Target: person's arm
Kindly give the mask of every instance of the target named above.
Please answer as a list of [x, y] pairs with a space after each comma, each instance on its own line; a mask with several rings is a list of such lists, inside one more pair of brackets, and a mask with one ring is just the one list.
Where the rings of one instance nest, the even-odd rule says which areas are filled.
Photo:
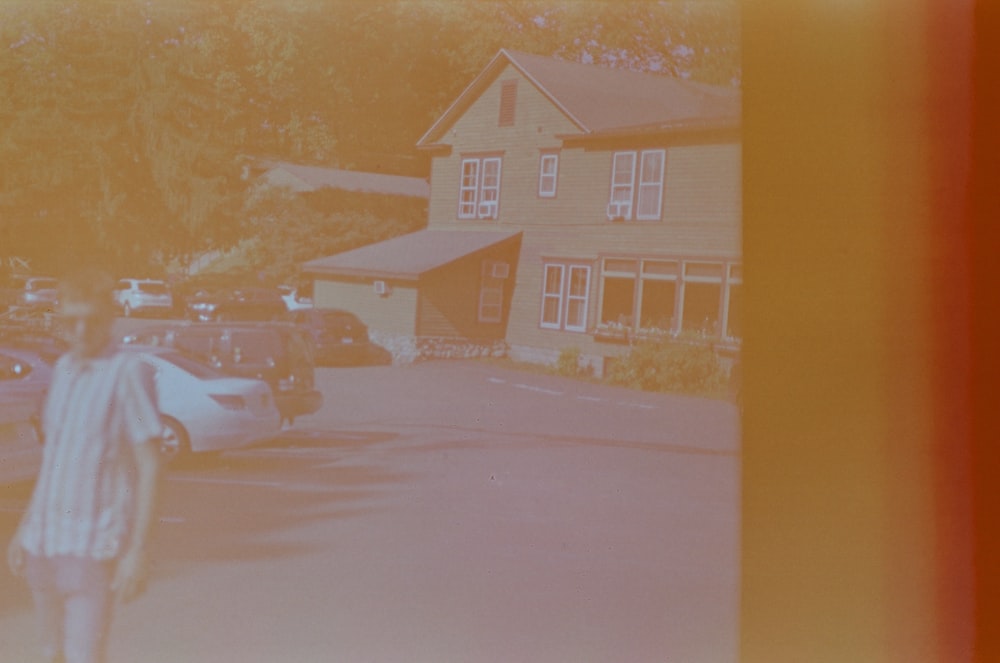
[[117, 565], [112, 587], [119, 599], [127, 601], [140, 594], [144, 588], [147, 570], [146, 546], [153, 523], [158, 490], [160, 469], [160, 457], [157, 439], [133, 446], [137, 476], [134, 526], [126, 547]]
[[136, 476], [132, 526], [116, 568], [112, 588], [119, 599], [127, 601], [143, 591], [146, 577], [146, 550], [155, 514], [161, 461], [159, 447], [163, 433], [163, 426], [158, 409], [153, 366], [133, 356], [120, 375], [119, 396], [124, 426], [124, 441], [131, 449]]

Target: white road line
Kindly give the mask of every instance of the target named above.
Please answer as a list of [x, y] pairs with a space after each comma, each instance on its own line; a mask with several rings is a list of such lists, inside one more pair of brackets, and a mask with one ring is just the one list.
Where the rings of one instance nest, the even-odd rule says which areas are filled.
[[282, 482], [250, 480], [210, 478], [190, 477], [168, 477], [168, 480], [179, 482], [212, 484], [235, 485], [272, 487], [283, 487]]
[[643, 409], [658, 409], [658, 406], [646, 404], [639, 403], [625, 402], [619, 402], [618, 405], [624, 407]]
[[605, 400], [600, 397], [586, 396], [578, 395], [575, 397], [579, 400], [582, 400], [594, 402], [599, 402]]
[[563, 395], [564, 392], [561, 391], [548, 389], [531, 385], [528, 385], [520, 383], [515, 383], [511, 386], [518, 388], [535, 392], [542, 393], [549, 395]]
[[504, 384], [506, 381], [503, 379], [494, 377], [490, 377], [486, 379], [490, 382], [498, 384]]
[[227, 452], [225, 456], [242, 458], [263, 457], [271, 458], [278, 457], [291, 457], [298, 458], [307, 457], [311, 455], [319, 457], [329, 456], [334, 454], [338, 455], [343, 452], [327, 447], [306, 447], [304, 448], [282, 448], [266, 449], [244, 450], [236, 450]]
[[159, 517], [159, 522], [163, 523], [176, 524], [186, 522], [186, 519], [184, 517], [174, 516]]

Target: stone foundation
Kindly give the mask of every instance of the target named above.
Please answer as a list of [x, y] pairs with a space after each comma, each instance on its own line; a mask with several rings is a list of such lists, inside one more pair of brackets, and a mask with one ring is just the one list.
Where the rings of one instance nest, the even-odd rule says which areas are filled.
[[410, 364], [422, 361], [438, 359], [466, 359], [487, 357], [498, 358], [507, 357], [508, 347], [504, 340], [469, 339], [452, 337], [414, 337], [381, 333], [375, 330], [370, 330], [370, 337], [373, 342], [387, 349], [393, 355], [393, 364]]

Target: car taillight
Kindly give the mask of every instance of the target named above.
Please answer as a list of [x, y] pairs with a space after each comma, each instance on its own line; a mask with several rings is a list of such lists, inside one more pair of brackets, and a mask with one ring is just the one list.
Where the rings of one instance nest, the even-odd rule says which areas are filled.
[[246, 405], [242, 396], [234, 395], [214, 394], [210, 394], [211, 398], [217, 402], [226, 409], [235, 410], [245, 409]]

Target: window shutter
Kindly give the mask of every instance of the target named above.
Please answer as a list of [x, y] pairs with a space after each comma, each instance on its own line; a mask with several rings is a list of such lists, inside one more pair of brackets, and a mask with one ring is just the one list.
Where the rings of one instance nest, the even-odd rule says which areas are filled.
[[501, 86], [501, 96], [498, 126], [512, 126], [514, 123], [517, 86], [517, 80], [509, 80], [503, 82]]

